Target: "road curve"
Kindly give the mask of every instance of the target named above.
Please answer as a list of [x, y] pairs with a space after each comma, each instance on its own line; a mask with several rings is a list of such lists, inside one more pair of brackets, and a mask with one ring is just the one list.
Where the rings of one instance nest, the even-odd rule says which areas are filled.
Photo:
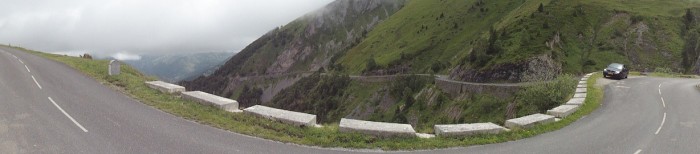
[[598, 84], [605, 84], [605, 96], [602, 104], [596, 111], [585, 117], [560, 130], [517, 141], [479, 146], [433, 151], [437, 153], [451, 153], [455, 152], [472, 153], [630, 153], [700, 153], [700, 148], [697, 143], [700, 139], [700, 117], [700, 91], [694, 87], [700, 80], [694, 79], [674, 79], [643, 77], [637, 77], [623, 80], [617, 80], [599, 79]]
[[[260, 139], [230, 132], [188, 121], [145, 105], [103, 85], [66, 65], [7, 47], [0, 47], [0, 153], [344, 153], [342, 151], [301, 146]], [[79, 123], [86, 131], [80, 128]]]
[[[0, 153], [349, 153], [378, 152], [371, 150], [358, 151], [339, 149], [326, 149], [288, 144], [246, 136], [191, 122], [163, 112], [143, 104], [107, 87], [65, 65], [10, 48], [0, 47]], [[700, 153], [700, 147], [696, 145], [700, 137], [700, 91], [694, 87], [700, 80], [692, 79], [671, 79], [639, 77], [622, 80], [600, 79], [599, 83], [605, 83], [605, 96], [603, 104], [598, 110], [562, 129], [521, 140], [496, 144], [433, 150], [427, 151], [393, 152], [388, 153], [631, 153]]]

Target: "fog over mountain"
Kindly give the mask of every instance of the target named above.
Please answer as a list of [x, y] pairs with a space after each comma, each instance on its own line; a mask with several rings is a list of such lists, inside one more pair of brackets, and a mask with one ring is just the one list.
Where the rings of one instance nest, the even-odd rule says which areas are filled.
[[158, 55], [151, 54], [140, 56], [140, 59], [136, 60], [125, 60], [122, 62], [129, 64], [145, 74], [155, 76], [166, 82], [180, 82], [178, 81], [193, 79], [204, 74], [209, 74], [221, 65], [233, 55], [233, 53], [227, 52], [214, 52], [210, 53], [194, 53]]
[[330, 0], [201, 0], [194, 1], [184, 0], [122, 0], [118, 1], [102, 0], [63, 0], [59, 1], [45, 0], [0, 0], [0, 43], [16, 45], [37, 50], [73, 55], [81, 53], [90, 53], [100, 57], [113, 57], [121, 59], [139, 59], [137, 55], [171, 53], [202, 52], [237, 52], [254, 40], [270, 30], [289, 22], [306, 13], [318, 9], [330, 2]]

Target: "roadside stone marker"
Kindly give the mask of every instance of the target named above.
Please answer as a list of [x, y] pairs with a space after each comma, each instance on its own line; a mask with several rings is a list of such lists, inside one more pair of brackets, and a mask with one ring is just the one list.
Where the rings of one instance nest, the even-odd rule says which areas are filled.
[[113, 75], [119, 75], [120, 73], [120, 62], [116, 60], [112, 60], [109, 62], [108, 71], [108, 75], [112, 76]]
[[340, 132], [344, 132], [346, 133], [350, 132], [354, 132], [371, 135], [382, 137], [416, 137], [416, 133], [410, 124], [387, 123], [383, 122], [377, 122], [358, 120], [342, 118], [339, 125]]
[[238, 108], [239, 105], [237, 101], [207, 93], [199, 91], [190, 91], [188, 92], [182, 92], [182, 93], [181, 97], [186, 100], [191, 100], [200, 103], [200, 104], [209, 105], [222, 109], [229, 112], [241, 112]]
[[547, 114], [552, 115], [556, 117], [563, 118], [575, 112], [580, 107], [577, 105], [563, 105], [559, 106], [547, 111]]
[[439, 136], [467, 136], [479, 134], [497, 134], [507, 130], [507, 129], [503, 127], [489, 122], [490, 123], [484, 123], [462, 124], [439, 125], [434, 126], [435, 133]]
[[264, 106], [260, 105], [257, 105], [244, 109], [243, 112], [246, 113], [265, 118], [297, 126], [318, 127], [316, 123], [316, 115], [309, 114], [305, 113], [290, 111], [279, 109]]
[[567, 105], [583, 105], [584, 101], [585, 103], [585, 98], [573, 98], [569, 100], [566, 104]]
[[148, 87], [158, 90], [164, 93], [173, 94], [178, 94], [184, 92], [185, 92], [185, 87], [161, 81], [147, 81], [149, 82], [144, 82], [146, 83]]
[[555, 117], [551, 115], [539, 114], [535, 114], [522, 117], [513, 119], [510, 119], [505, 122], [505, 126], [512, 129], [513, 128], [530, 128], [536, 125], [537, 124], [544, 124], [548, 123], [555, 122]]

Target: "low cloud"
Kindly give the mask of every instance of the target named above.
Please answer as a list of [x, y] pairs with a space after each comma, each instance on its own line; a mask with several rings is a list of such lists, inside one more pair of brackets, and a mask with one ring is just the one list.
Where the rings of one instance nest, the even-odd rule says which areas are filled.
[[3, 1], [0, 7], [0, 43], [17, 45], [32, 49], [49, 52], [82, 51], [101, 57], [107, 57], [122, 51], [127, 51], [136, 55], [165, 53], [208, 52], [236, 52], [242, 49], [256, 38], [274, 28], [285, 24], [307, 13], [318, 9], [331, 2], [331, 0], [198, 0], [121, 0], [117, 1], [107, 0], [10, 0], [10, 2]]
[[120, 53], [116, 53], [111, 56], [114, 59], [122, 61], [131, 60], [140, 60], [141, 58], [141, 56], [139, 55], [122, 52], [118, 52]]

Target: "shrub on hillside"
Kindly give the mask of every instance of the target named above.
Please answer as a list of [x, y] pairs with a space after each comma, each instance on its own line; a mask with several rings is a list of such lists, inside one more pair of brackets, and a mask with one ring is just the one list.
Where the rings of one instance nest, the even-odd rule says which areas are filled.
[[277, 95], [274, 97], [272, 107], [301, 112], [316, 114], [318, 122], [321, 123], [333, 122], [339, 119], [346, 115], [341, 115], [335, 112], [339, 106], [343, 99], [343, 94], [350, 83], [350, 79], [348, 75], [342, 75], [332, 74], [322, 75], [319, 73], [315, 73], [307, 77], [303, 78], [293, 85], [283, 90]]
[[661, 73], [665, 73], [672, 74], [673, 72], [674, 71], [670, 68], [667, 68], [660, 67], [656, 68], [654, 72]]
[[84, 55], [79, 55], [80, 58], [89, 59], [93, 59], [93, 57], [89, 54], [85, 53]]
[[525, 87], [516, 93], [517, 107], [517, 113], [518, 117], [535, 113], [543, 113], [547, 110], [553, 108], [566, 102], [570, 97], [574, 93], [576, 85], [576, 81], [572, 75], [562, 75], [551, 81], [543, 82], [539, 82]]

